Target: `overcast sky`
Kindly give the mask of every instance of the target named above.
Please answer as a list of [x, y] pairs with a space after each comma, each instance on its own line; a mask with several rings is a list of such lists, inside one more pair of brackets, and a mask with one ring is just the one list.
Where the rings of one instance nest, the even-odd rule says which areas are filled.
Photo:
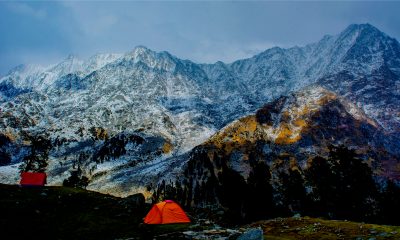
[[43, 1], [31, 2], [8, 2], [0, 1], [0, 75], [4, 75], [13, 67], [19, 64], [33, 63], [45, 65], [57, 62], [72, 54], [84, 59], [97, 53], [113, 52], [118, 53], [126, 52], [138, 45], [143, 45], [157, 51], [165, 50], [181, 58], [210, 63], [220, 60], [228, 62], [251, 56], [273, 46], [290, 47], [317, 41], [327, 34], [335, 35], [352, 23], [370, 23], [391, 36], [400, 39], [400, 2], [253, 2], [183, 2], [179, 1], [171, 2], [103, 2], [86, 1], [52, 2]]

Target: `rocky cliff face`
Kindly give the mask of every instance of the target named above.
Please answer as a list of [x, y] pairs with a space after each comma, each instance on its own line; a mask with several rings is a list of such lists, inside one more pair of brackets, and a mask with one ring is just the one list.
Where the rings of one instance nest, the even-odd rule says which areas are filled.
[[[169, 178], [180, 174], [182, 165], [187, 161], [187, 154], [196, 146], [202, 143], [227, 124], [239, 118], [253, 113], [267, 102], [272, 101], [272, 112], [289, 99], [279, 97], [313, 84], [318, 84], [334, 92], [326, 95], [344, 96], [365, 112], [362, 119], [369, 119], [369, 125], [361, 125], [369, 130], [376, 128], [380, 134], [394, 134], [399, 132], [399, 79], [400, 47], [397, 41], [368, 24], [352, 25], [336, 36], [326, 36], [319, 42], [300, 47], [286, 49], [272, 48], [253, 57], [231, 63], [197, 64], [187, 60], [182, 60], [166, 52], [157, 53], [144, 47], [137, 47], [126, 54], [101, 54], [84, 61], [71, 56], [60, 63], [48, 67], [28, 66], [19, 66], [0, 79], [0, 147], [2, 182], [15, 183], [18, 179], [18, 168], [24, 159], [33, 159], [36, 153], [44, 153], [39, 158], [45, 157], [50, 184], [61, 184], [73, 171], [80, 170], [81, 175], [89, 178], [88, 188], [121, 196], [137, 191], [147, 192], [147, 185], [156, 185], [161, 176]], [[316, 137], [302, 137], [305, 131], [312, 132], [308, 120], [315, 110], [309, 102], [310, 111], [304, 108], [277, 114], [288, 121], [277, 124], [274, 113], [268, 117], [245, 117], [246, 126], [236, 131], [248, 131], [249, 139], [242, 143], [240, 139], [226, 144], [223, 136], [215, 135], [212, 141], [219, 142], [217, 147], [229, 150], [236, 154], [236, 148], [261, 136], [266, 141], [278, 144], [282, 148], [270, 149], [275, 155], [283, 154], [289, 148], [300, 148], [304, 151], [322, 151], [323, 147], [315, 147], [317, 137], [334, 134], [335, 127], [328, 134], [324, 124], [331, 123], [327, 120], [318, 122], [320, 131], [313, 133]], [[347, 122], [337, 129], [349, 138], [364, 137], [359, 151], [364, 151], [367, 144], [374, 148], [383, 148], [387, 154], [395, 154], [398, 142], [385, 138], [387, 142], [376, 141], [376, 135], [365, 136], [353, 129], [344, 127]], [[396, 175], [392, 160], [380, 163], [389, 177]], [[37, 139], [49, 140], [49, 149], [36, 149], [35, 145]], [[334, 139], [332, 143], [345, 143], [345, 137]], [[260, 122], [271, 126], [259, 131]], [[299, 157], [298, 162], [304, 165], [305, 157]], [[304, 96], [301, 101], [311, 101]]]
[[[391, 160], [395, 165], [399, 160], [399, 151], [396, 147], [399, 143], [397, 136], [388, 134], [373, 120], [367, 116], [353, 104], [331, 92], [319, 86], [313, 86], [287, 96], [283, 96], [259, 109], [255, 114], [244, 117], [226, 126], [204, 143], [196, 147], [192, 152], [190, 164], [205, 164], [200, 161], [196, 162], [196, 155], [205, 151], [210, 161], [224, 159], [224, 164], [242, 175], [246, 180], [250, 175], [252, 162], [265, 161], [270, 167], [276, 164], [286, 167], [303, 169], [307, 168], [309, 160], [316, 156], [327, 157], [330, 145], [343, 145], [356, 151], [375, 171], [376, 175], [382, 174], [396, 178], [400, 175], [398, 170], [388, 168], [383, 163]], [[220, 169], [221, 163], [214, 163], [213, 171], [214, 176]], [[203, 175], [208, 176], [208, 172]]]
[[[399, 179], [400, 173], [399, 168], [400, 156], [398, 147], [400, 140], [396, 135], [387, 134], [381, 126], [353, 104], [330, 91], [318, 86], [313, 86], [280, 98], [264, 106], [254, 114], [241, 118], [226, 126], [208, 140], [191, 151], [185, 171], [176, 182], [167, 182], [159, 188], [155, 196], [173, 197], [178, 199], [188, 206], [220, 206], [245, 219], [260, 216], [273, 216], [275, 210], [280, 214], [311, 213], [308, 208], [310, 203], [318, 209], [319, 199], [329, 202], [319, 190], [332, 188], [332, 193], [343, 187], [332, 199], [339, 198], [332, 206], [345, 209], [360, 205], [366, 204], [363, 209], [356, 208], [360, 215], [354, 214], [355, 218], [366, 219], [366, 211], [373, 211], [373, 203], [365, 204], [366, 199], [375, 199], [376, 183], [383, 179]], [[343, 217], [351, 217], [331, 209], [322, 207], [320, 214], [332, 211], [332, 216]], [[324, 177], [332, 172], [334, 176], [329, 180], [324, 181]], [[355, 191], [361, 197], [360, 199], [352, 195]], [[325, 163], [331, 169], [324, 172]]]

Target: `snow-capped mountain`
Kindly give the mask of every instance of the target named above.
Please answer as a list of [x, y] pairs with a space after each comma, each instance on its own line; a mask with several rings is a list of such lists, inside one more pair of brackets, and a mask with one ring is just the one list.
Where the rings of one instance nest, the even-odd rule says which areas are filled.
[[[355, 101], [369, 115], [380, 122], [380, 124], [388, 130], [398, 131], [400, 126], [399, 118], [392, 114], [390, 118], [383, 117], [388, 113], [399, 112], [399, 108], [392, 103], [399, 101], [400, 93], [399, 83], [400, 69], [400, 46], [398, 41], [388, 36], [369, 24], [351, 25], [341, 33], [335, 36], [326, 36], [318, 42], [301, 47], [295, 47], [287, 49], [275, 48], [270, 49], [249, 59], [240, 60], [224, 66], [228, 73], [220, 74], [222, 76], [234, 76], [241, 84], [250, 88], [243, 90], [251, 92], [251, 99], [256, 99], [261, 102], [273, 99], [288, 92], [314, 83], [318, 83]], [[208, 68], [208, 76], [216, 76], [216, 80], [223, 81], [214, 71], [219, 72], [221, 67], [216, 64]]]
[[19, 66], [0, 79], [0, 147], [2, 182], [15, 182], [18, 178], [16, 164], [39, 150], [33, 150], [38, 137], [49, 140], [50, 148], [39, 151], [46, 152], [50, 184], [61, 184], [69, 175], [71, 170], [79, 168], [81, 174], [90, 178], [89, 188], [118, 195], [124, 195], [137, 190], [143, 191], [147, 185], [156, 183], [164, 171], [175, 173], [186, 160], [186, 152], [205, 141], [223, 126], [240, 117], [253, 112], [267, 102], [312, 84], [318, 84], [351, 100], [389, 134], [398, 133], [400, 129], [399, 103], [400, 99], [400, 43], [368, 24], [350, 26], [337, 36], [325, 36], [321, 41], [301, 47], [285, 49], [275, 47], [250, 58], [236, 61], [232, 63], [196, 64], [188, 60], [182, 60], [166, 52], [156, 52], [140, 46], [124, 54], [99, 54], [85, 61], [70, 56], [60, 63], [48, 67], [30, 66]]

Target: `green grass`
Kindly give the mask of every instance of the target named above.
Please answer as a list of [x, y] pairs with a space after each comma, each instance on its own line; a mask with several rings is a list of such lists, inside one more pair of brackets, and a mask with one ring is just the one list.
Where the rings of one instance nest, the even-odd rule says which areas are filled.
[[385, 239], [400, 239], [400, 226], [392, 226], [369, 224], [346, 221], [327, 220], [316, 218], [304, 217], [302, 218], [280, 218], [266, 221], [262, 221], [251, 224], [252, 227], [261, 227], [264, 232], [264, 239], [273, 240], [302, 240], [300, 239], [315, 240], [319, 239], [323, 240], [346, 239], [370, 239], [370, 238], [378, 240]]

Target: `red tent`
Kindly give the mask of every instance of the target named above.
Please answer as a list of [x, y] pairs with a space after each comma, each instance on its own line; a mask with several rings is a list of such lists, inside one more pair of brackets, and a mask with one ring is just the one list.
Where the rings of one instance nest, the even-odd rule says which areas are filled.
[[143, 221], [147, 224], [159, 224], [182, 223], [190, 223], [190, 220], [182, 209], [178, 204], [171, 200], [166, 200], [164, 201], [154, 205], [149, 212]]
[[20, 185], [25, 186], [44, 186], [47, 182], [47, 177], [46, 173], [38, 173], [26, 172], [22, 172], [21, 174], [21, 178]]

